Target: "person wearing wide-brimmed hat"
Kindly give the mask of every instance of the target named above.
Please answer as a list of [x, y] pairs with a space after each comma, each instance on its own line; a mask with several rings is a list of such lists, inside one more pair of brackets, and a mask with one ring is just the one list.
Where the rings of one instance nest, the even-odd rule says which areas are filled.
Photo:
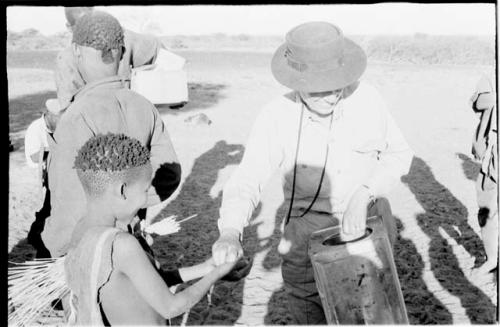
[[[310, 22], [295, 27], [287, 34], [285, 43], [277, 49], [271, 63], [272, 73], [279, 82], [293, 91], [276, 99], [264, 107], [254, 123], [242, 161], [225, 186], [218, 224], [220, 236], [212, 247], [216, 264], [234, 260], [242, 255], [241, 239], [242, 233], [259, 201], [261, 191], [272, 174], [277, 170], [282, 174], [285, 199], [291, 203], [284, 221], [284, 234], [278, 250], [282, 256], [282, 273], [292, 314], [297, 324], [317, 324], [326, 323], [325, 317], [314, 279], [311, 263], [307, 253], [307, 243], [311, 232], [340, 223], [345, 237], [355, 238], [364, 233], [369, 205], [378, 197], [385, 195], [409, 169], [412, 158], [412, 152], [388, 111], [382, 98], [376, 89], [360, 78], [366, 69], [367, 59], [361, 47], [346, 37], [338, 27], [326, 22]], [[377, 202], [369, 210], [379, 210]]]

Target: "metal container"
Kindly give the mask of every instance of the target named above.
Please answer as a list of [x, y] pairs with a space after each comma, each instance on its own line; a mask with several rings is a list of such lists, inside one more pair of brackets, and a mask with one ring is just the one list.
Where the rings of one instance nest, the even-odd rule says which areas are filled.
[[367, 228], [365, 233], [362, 237], [349, 241], [343, 241], [340, 235], [341, 226], [337, 226], [320, 230], [311, 235], [309, 246], [309, 253], [314, 271], [316, 283], [322, 302], [328, 324], [408, 324], [408, 319], [389, 240], [382, 219], [378, 216], [367, 218]]

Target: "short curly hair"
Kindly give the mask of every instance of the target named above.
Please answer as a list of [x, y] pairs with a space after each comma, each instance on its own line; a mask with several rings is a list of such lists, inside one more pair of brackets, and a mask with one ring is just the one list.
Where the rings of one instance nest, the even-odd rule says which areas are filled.
[[102, 52], [102, 57], [104, 62], [109, 63], [113, 60], [112, 50], [121, 50], [124, 46], [124, 34], [123, 29], [118, 20], [110, 14], [100, 11], [93, 11], [86, 14], [77, 20], [76, 24], [73, 30], [73, 42], [79, 45], [93, 48]]
[[90, 138], [79, 150], [74, 162], [74, 166], [86, 192], [91, 195], [100, 195], [113, 181], [132, 182], [140, 175], [144, 172], [144, 168], [150, 166], [150, 151], [137, 140], [122, 134], [117, 134], [109, 133], [107, 134], [98, 134]]

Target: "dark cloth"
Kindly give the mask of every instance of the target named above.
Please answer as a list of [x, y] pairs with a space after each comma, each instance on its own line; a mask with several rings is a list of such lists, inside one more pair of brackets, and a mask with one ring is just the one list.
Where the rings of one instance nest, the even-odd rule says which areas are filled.
[[[36, 251], [35, 258], [39, 259], [44, 258], [51, 258], [50, 251], [46, 247], [41, 237], [41, 233], [43, 232], [46, 218], [50, 216], [51, 211], [50, 198], [50, 190], [48, 187], [48, 178], [46, 169], [42, 169], [42, 185], [45, 189], [45, 195], [43, 204], [41, 209], [35, 213], [35, 220], [30, 227], [27, 238], [29, 244], [30, 244], [34, 247]], [[43, 158], [43, 164], [44, 166], [48, 155], [48, 151], [45, 151]]]
[[287, 295], [289, 309], [294, 319], [294, 323], [300, 325], [326, 324], [326, 318], [321, 304], [321, 300], [316, 286], [313, 269], [308, 253], [308, 241], [311, 234], [317, 230], [333, 226], [337, 223], [332, 216], [324, 214], [318, 214], [314, 212], [310, 212], [301, 218], [291, 218], [288, 224], [285, 226], [283, 238], [292, 243], [289, 250], [286, 254], [282, 254], [282, 274]]

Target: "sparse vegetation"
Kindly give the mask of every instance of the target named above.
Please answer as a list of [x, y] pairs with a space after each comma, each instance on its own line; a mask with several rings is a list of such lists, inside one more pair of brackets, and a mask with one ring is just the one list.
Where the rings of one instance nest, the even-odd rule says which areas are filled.
[[[494, 36], [437, 36], [418, 33], [413, 35], [401, 36], [350, 36], [364, 48], [370, 60], [395, 63], [418, 64], [468, 64], [491, 65], [495, 64], [495, 49]], [[283, 42], [283, 36], [257, 36], [244, 34], [234, 35], [227, 35], [222, 33], [207, 35], [178, 35], [161, 37], [164, 43], [170, 49], [211, 50], [234, 50], [271, 52]], [[29, 29], [22, 32], [7, 31], [7, 50], [53, 50], [62, 49], [70, 43], [71, 37], [68, 31], [49, 36], [45, 36], [34, 29]]]

